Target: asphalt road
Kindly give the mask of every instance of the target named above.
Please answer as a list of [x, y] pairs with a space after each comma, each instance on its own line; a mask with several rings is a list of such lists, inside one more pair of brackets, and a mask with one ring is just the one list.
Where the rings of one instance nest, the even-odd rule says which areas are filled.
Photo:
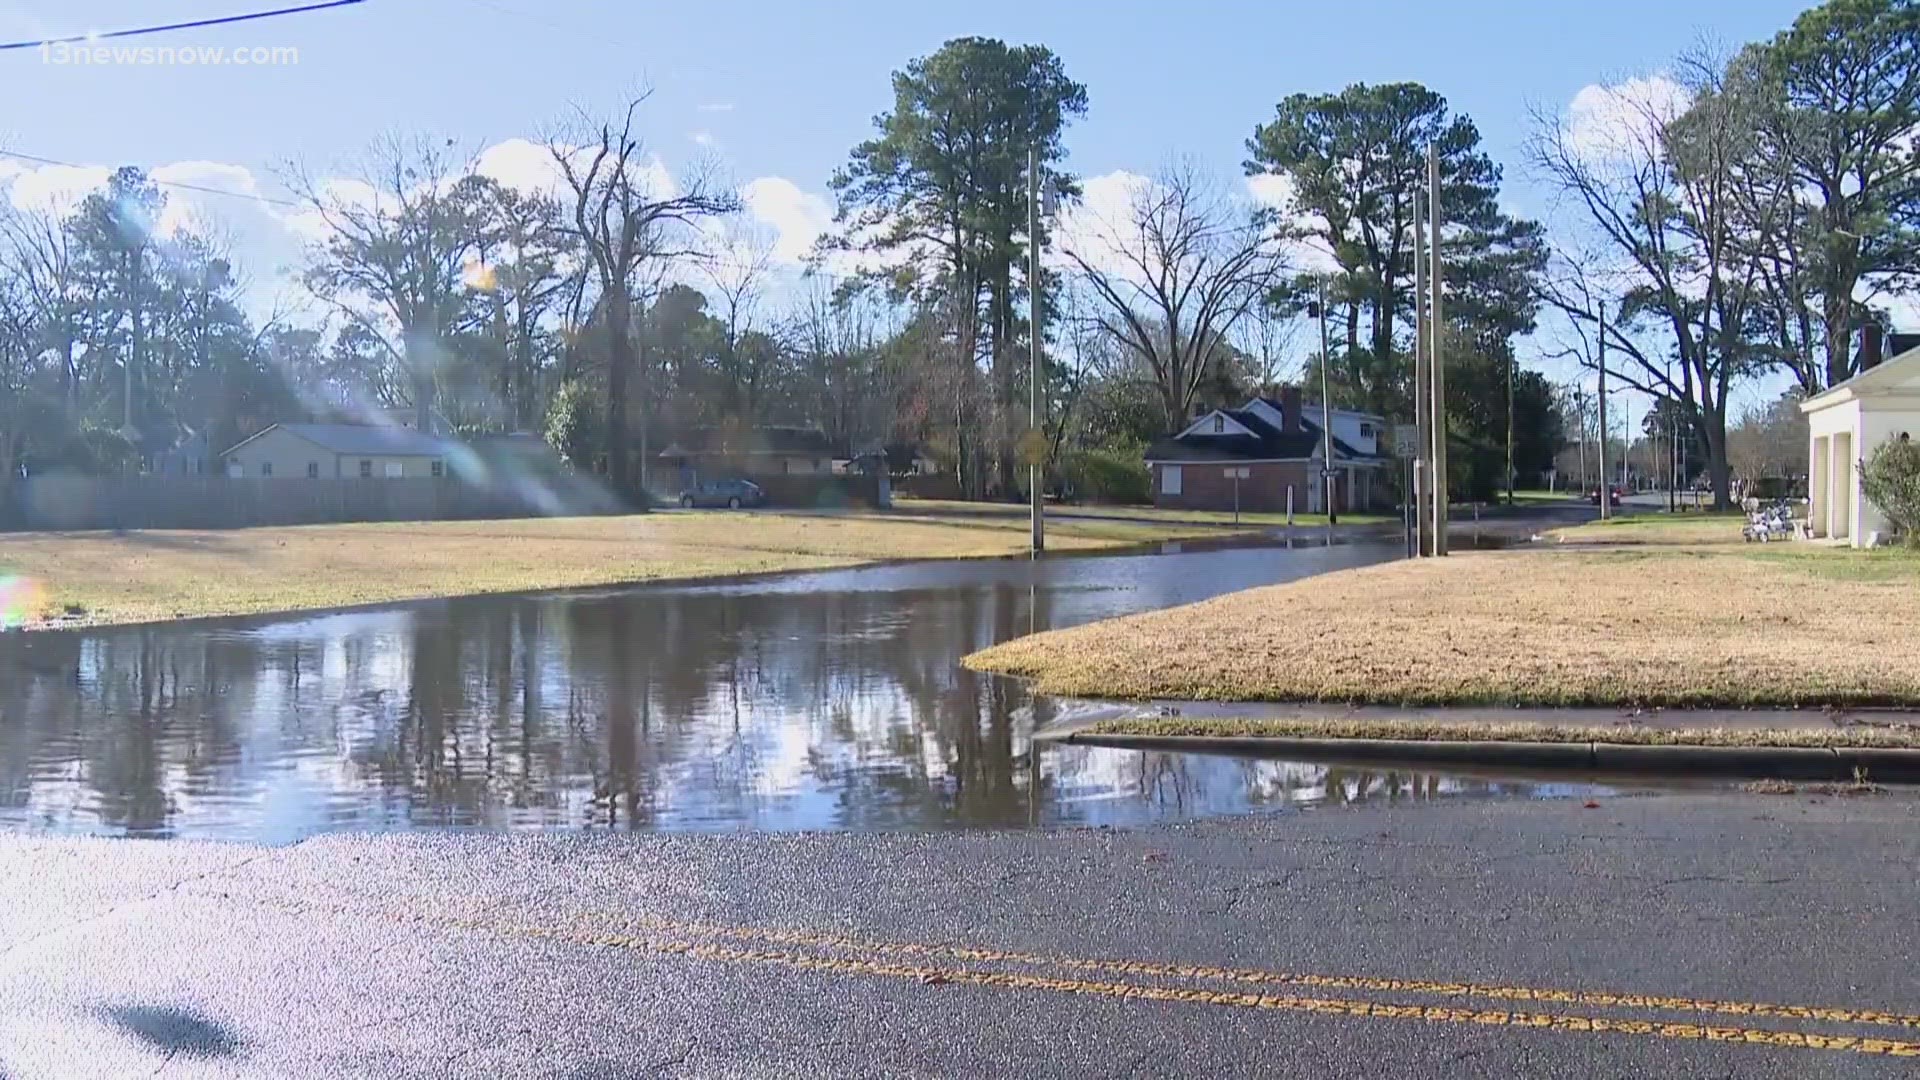
[[0, 837], [0, 1075], [12, 1080], [77, 1076], [1221, 1076], [1912, 1076], [1920, 1054], [1919, 907], [1920, 798], [1907, 791], [1844, 797], [1795, 794], [1697, 793], [1581, 801], [1457, 803], [1313, 810], [1140, 831], [851, 835], [326, 837], [288, 848]]

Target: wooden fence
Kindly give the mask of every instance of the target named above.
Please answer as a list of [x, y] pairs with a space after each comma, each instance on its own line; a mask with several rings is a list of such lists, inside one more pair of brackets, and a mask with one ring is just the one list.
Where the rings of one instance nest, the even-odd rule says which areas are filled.
[[50, 475], [21, 480], [0, 491], [0, 528], [34, 531], [110, 529], [209, 529], [367, 521], [438, 520], [587, 515], [620, 512], [622, 504], [596, 480], [574, 475], [520, 479], [484, 487], [453, 478], [337, 478], [297, 479], [184, 476], [95, 477]]

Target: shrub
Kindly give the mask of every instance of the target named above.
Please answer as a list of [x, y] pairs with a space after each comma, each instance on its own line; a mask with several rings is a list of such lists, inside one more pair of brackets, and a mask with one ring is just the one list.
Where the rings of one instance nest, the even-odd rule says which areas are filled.
[[1148, 469], [1138, 449], [1079, 450], [1063, 456], [1061, 469], [1063, 478], [1074, 496], [1085, 501], [1112, 503], [1146, 503], [1151, 501], [1151, 481]]
[[1909, 547], [1920, 547], [1920, 445], [1905, 439], [1893, 439], [1878, 445], [1866, 460], [1860, 463], [1862, 486], [1866, 497], [1892, 521]]
[[548, 443], [572, 468], [590, 472], [594, 454], [601, 444], [600, 417], [602, 411], [592, 389], [581, 380], [568, 380], [560, 385], [553, 397], [547, 413], [545, 436]]

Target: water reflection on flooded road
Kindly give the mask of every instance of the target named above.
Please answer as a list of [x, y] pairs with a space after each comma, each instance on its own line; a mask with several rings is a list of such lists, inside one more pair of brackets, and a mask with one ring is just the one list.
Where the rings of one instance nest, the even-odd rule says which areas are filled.
[[1290, 763], [1043, 744], [1035, 755], [1027, 733], [1054, 715], [1054, 702], [1033, 702], [1018, 684], [963, 671], [959, 657], [1006, 637], [1395, 557], [1392, 545], [1194, 550], [1168, 554], [901, 565], [726, 584], [534, 598], [477, 598], [311, 617], [5, 636], [0, 652], [0, 827], [34, 831], [286, 841], [331, 830], [587, 828], [653, 830], [907, 829], [1137, 823], [1236, 812], [1300, 801], [1418, 800], [1527, 787]]

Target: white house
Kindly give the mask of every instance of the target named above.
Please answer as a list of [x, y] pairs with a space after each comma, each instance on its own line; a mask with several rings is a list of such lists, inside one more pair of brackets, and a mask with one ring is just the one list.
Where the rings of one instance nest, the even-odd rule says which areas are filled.
[[1886, 539], [1891, 525], [1863, 495], [1859, 465], [1882, 441], [1920, 435], [1920, 348], [1910, 349], [1878, 364], [1871, 363], [1879, 342], [1870, 338], [1862, 351], [1862, 371], [1801, 404], [1810, 428], [1809, 517], [1813, 535], [1861, 548], [1875, 532]]

